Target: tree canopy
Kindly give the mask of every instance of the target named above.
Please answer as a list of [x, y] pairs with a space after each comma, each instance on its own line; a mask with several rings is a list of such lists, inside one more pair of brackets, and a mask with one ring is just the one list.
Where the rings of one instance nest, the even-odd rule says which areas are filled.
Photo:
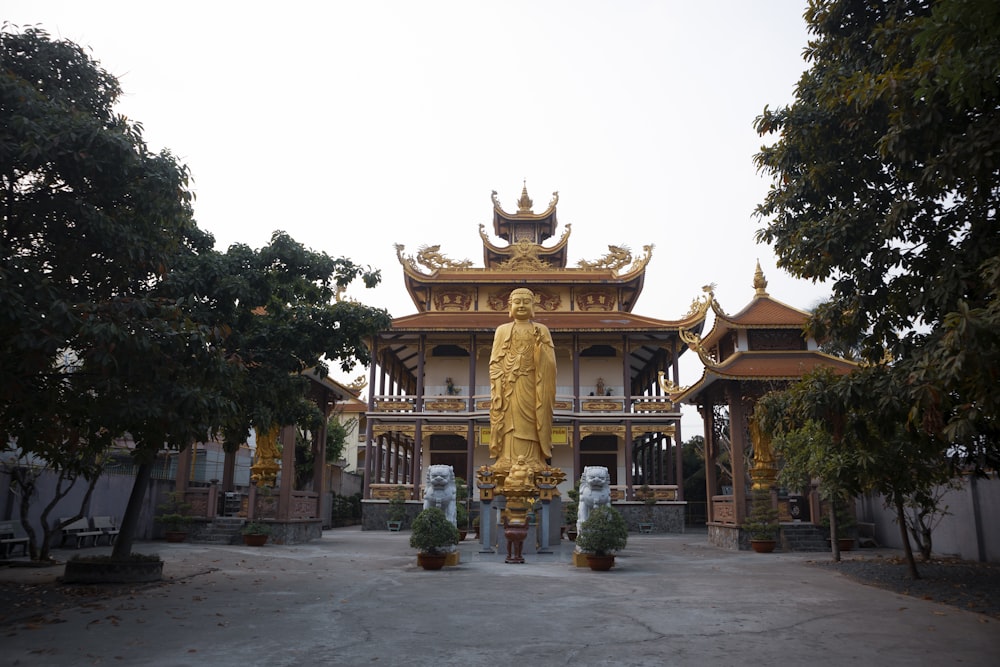
[[906, 389], [910, 424], [942, 439], [976, 465], [998, 462], [1000, 389], [1000, 234], [997, 227], [1000, 157], [1000, 5], [990, 0], [813, 0], [805, 15], [811, 35], [805, 55], [809, 68], [798, 81], [794, 103], [777, 109], [766, 108], [754, 125], [762, 135], [776, 134], [778, 139], [755, 156], [759, 169], [774, 181], [757, 214], [767, 221], [756, 237], [774, 246], [779, 266], [801, 278], [832, 281], [832, 297], [815, 312], [810, 325], [815, 335], [858, 349], [872, 363], [891, 355], [899, 384]]
[[34, 28], [20, 30], [6, 26], [0, 33], [0, 217], [0, 448], [26, 453], [52, 467], [91, 479], [100, 472], [100, 457], [116, 438], [130, 436], [140, 469], [114, 554], [127, 556], [151, 457], [164, 448], [179, 449], [222, 432], [243, 443], [251, 426], [295, 423], [318, 418], [304, 397], [303, 370], [326, 374], [326, 359], [348, 366], [369, 360], [364, 338], [390, 324], [387, 312], [337, 298], [339, 291], [360, 276], [369, 287], [379, 283], [379, 272], [302, 247], [285, 233], [275, 232], [269, 244], [257, 251], [241, 244], [217, 253], [212, 236], [198, 228], [193, 216], [188, 171], [167, 150], [154, 155], [144, 144], [141, 125], [114, 113], [120, 85], [78, 46]]

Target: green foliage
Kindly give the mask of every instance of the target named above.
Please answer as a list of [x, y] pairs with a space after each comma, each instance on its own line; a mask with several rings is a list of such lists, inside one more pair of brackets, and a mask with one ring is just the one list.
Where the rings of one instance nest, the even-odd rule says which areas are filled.
[[579, 481], [577, 481], [572, 489], [567, 492], [569, 499], [563, 506], [565, 525], [575, 530], [578, 519], [579, 495]]
[[389, 505], [387, 515], [389, 521], [404, 521], [407, 515], [405, 501], [405, 495], [402, 487], [397, 487], [393, 492], [389, 500]]
[[[785, 391], [768, 393], [757, 402], [754, 413], [762, 431], [772, 433], [774, 450], [785, 463], [778, 480], [790, 488], [804, 488], [812, 478], [820, 478], [820, 494], [828, 500], [841, 500], [869, 492], [883, 494], [896, 511], [898, 522], [904, 523], [903, 509], [909, 498], [926, 493], [939, 484], [947, 483], [954, 471], [939, 441], [922, 432], [904, 429], [907, 411], [905, 400], [908, 388], [899, 384], [897, 374], [888, 366], [866, 366], [838, 378], [830, 369], [821, 368], [804, 376]], [[918, 576], [908, 540], [904, 546], [913, 577]], [[840, 557], [834, 540], [834, 559]]]
[[271, 535], [273, 531], [271, 526], [265, 523], [254, 521], [246, 523], [242, 528], [241, 531], [243, 535]]
[[305, 394], [310, 384], [303, 371], [326, 377], [325, 360], [339, 360], [343, 368], [369, 360], [364, 338], [390, 325], [388, 313], [336, 295], [358, 277], [370, 288], [380, 281], [380, 272], [306, 249], [280, 231], [259, 251], [237, 244], [223, 254], [214, 251], [214, 239], [194, 223], [188, 170], [168, 152], [150, 153], [142, 139], [141, 126], [113, 112], [120, 93], [118, 82], [74, 43], [52, 39], [43, 30], [5, 27], [0, 31], [0, 192], [4, 223], [0, 231], [0, 448], [16, 446], [69, 477], [97, 478], [103, 454], [118, 436], [131, 435], [139, 471], [113, 552], [120, 558], [129, 554], [152, 459], [164, 447], [179, 450], [222, 431], [228, 450], [245, 441], [251, 427], [294, 423], [311, 427], [322, 416]]
[[576, 545], [581, 551], [601, 556], [609, 555], [626, 547], [628, 536], [628, 529], [626, 521], [616, 509], [608, 505], [602, 505], [592, 509], [587, 519], [581, 526], [581, 532], [576, 540]]
[[469, 490], [464, 479], [460, 477], [456, 477], [456, 519], [457, 527], [462, 530], [467, 530], [469, 527], [469, 512], [468, 508], [469, 498]]
[[769, 193], [756, 212], [768, 221], [756, 236], [774, 247], [780, 266], [800, 278], [832, 281], [832, 298], [816, 310], [810, 325], [814, 334], [877, 363], [890, 352], [911, 426], [941, 440], [944, 450], [979, 468], [1000, 463], [1000, 305], [1000, 236], [997, 232], [1000, 167], [1000, 6], [992, 0], [904, 0], [862, 3], [851, 0], [813, 2], [805, 14], [812, 36], [805, 55], [810, 67], [799, 80], [793, 105], [763, 112], [755, 124], [760, 134], [778, 134], [777, 143], [763, 147], [755, 159], [760, 171], [774, 178]]
[[747, 533], [751, 540], [775, 540], [779, 526], [777, 509], [772, 506], [771, 492], [766, 489], [752, 489], [751, 494], [751, 512], [742, 527]]
[[[830, 499], [834, 516], [834, 521], [836, 525], [835, 534], [838, 539], [843, 539], [851, 537], [857, 522], [854, 513], [851, 509], [852, 503], [850, 498], [834, 497]], [[821, 518], [820, 522], [822, 527], [829, 532], [831, 528], [830, 514], [826, 513]]]
[[457, 528], [449, 521], [441, 509], [432, 507], [421, 511], [414, 520], [409, 545], [422, 553], [437, 554], [445, 552], [447, 548], [458, 543], [459, 535]]
[[192, 508], [191, 504], [185, 501], [184, 493], [175, 491], [167, 494], [166, 499], [161, 503], [157, 505], [158, 514], [156, 517], [156, 521], [164, 525], [167, 530], [174, 531], [183, 531], [187, 525], [191, 523], [194, 519], [190, 513]]

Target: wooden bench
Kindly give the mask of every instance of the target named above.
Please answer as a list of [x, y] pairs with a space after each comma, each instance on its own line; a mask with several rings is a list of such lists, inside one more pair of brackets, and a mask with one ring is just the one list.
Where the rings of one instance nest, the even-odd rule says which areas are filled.
[[113, 545], [119, 533], [119, 530], [113, 517], [109, 516], [96, 516], [92, 519], [94, 531], [101, 531], [101, 535], [95, 538], [95, 545], [98, 543], [101, 537], [107, 537], [108, 541], [108, 545]]
[[88, 538], [92, 539], [92, 544], [96, 545], [97, 539], [103, 535], [103, 531], [92, 529], [88, 518], [84, 517], [72, 522], [67, 525], [69, 518], [60, 518], [60, 525], [63, 525], [62, 532], [61, 547], [65, 543], [67, 539], [72, 538], [75, 542], [75, 547], [78, 548], [85, 546]]
[[19, 523], [14, 521], [5, 521], [0, 523], [0, 557], [5, 558], [13, 554], [15, 549], [20, 545], [23, 556], [27, 556], [29, 538], [24, 536]]

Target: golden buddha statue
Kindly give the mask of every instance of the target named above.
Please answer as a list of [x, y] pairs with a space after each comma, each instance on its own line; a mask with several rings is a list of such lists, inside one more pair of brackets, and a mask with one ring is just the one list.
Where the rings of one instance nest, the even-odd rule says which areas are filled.
[[553, 342], [548, 327], [534, 321], [534, 293], [526, 287], [511, 291], [509, 302], [511, 321], [500, 325], [496, 331], [489, 365], [491, 393], [490, 421], [491, 425], [490, 456], [496, 460], [494, 470], [507, 473], [521, 456], [532, 473], [545, 469], [551, 456], [552, 419], [555, 397], [556, 366]]

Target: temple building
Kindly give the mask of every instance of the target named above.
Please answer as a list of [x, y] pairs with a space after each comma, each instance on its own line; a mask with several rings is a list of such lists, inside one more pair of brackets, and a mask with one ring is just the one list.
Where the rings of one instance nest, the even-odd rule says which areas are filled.
[[[753, 281], [754, 297], [744, 308], [730, 316], [711, 295], [710, 306], [715, 317], [711, 331], [703, 338], [693, 331], [681, 333], [682, 338], [698, 355], [705, 368], [701, 378], [687, 388], [665, 386], [673, 402], [697, 406], [704, 422], [707, 499], [707, 520], [710, 541], [719, 546], [737, 548], [741, 546], [740, 528], [747, 516], [748, 500], [747, 478], [767, 478], [766, 488], [772, 486], [776, 472], [773, 454], [754, 447], [750, 434], [750, 421], [756, 401], [769, 391], [782, 389], [820, 366], [831, 367], [836, 374], [845, 374], [857, 367], [855, 363], [822, 352], [816, 340], [803, 333], [810, 314], [774, 299], [767, 291], [767, 282], [758, 263]], [[819, 499], [814, 490], [810, 497], [791, 497], [774, 490], [774, 504], [778, 507], [780, 521], [818, 523]], [[724, 479], [720, 479], [720, 459], [727, 459], [729, 467]], [[718, 428], [719, 416], [728, 416], [729, 426]]]
[[614, 498], [631, 501], [634, 489], [647, 483], [661, 501], [683, 502], [680, 409], [665, 395], [670, 383], [678, 383], [678, 358], [689, 349], [680, 334], [700, 334], [712, 299], [706, 295], [694, 300], [688, 312], [676, 320], [665, 321], [633, 313], [654, 248], [648, 244], [636, 256], [626, 247], [610, 246], [606, 256], [569, 265], [570, 224], [558, 230], [556, 192], [544, 210], [536, 214], [525, 186], [513, 212], [507, 212], [493, 192], [492, 229], [479, 225], [484, 265], [450, 259], [440, 245], [421, 246], [414, 256], [397, 244], [397, 255], [416, 313], [395, 318], [391, 327], [369, 341], [372, 354], [364, 451], [359, 453], [359, 467], [366, 475], [366, 498], [383, 498], [400, 484], [417, 500], [423, 472], [430, 464], [452, 464], [458, 476], [475, 481], [475, 470], [489, 463], [489, 362], [495, 328], [510, 319], [507, 299], [514, 288], [527, 287], [535, 293], [535, 320], [547, 326], [552, 334], [558, 367], [551, 464], [567, 473], [560, 492], [570, 490], [585, 466], [605, 466], [610, 471]]

